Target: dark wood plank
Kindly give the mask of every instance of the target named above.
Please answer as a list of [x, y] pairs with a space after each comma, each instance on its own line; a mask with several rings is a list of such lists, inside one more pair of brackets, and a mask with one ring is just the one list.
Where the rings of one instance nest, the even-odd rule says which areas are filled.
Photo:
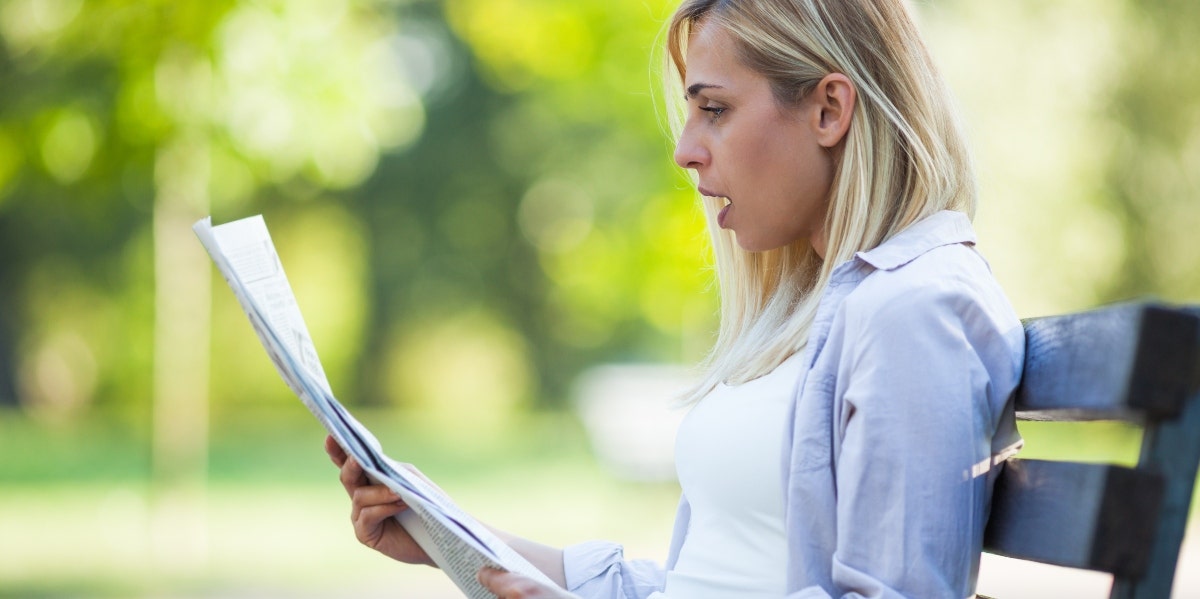
[[1137, 577], [1145, 570], [1163, 493], [1163, 478], [1155, 474], [1111, 465], [1013, 459], [1008, 461], [995, 486], [990, 517], [984, 540], [985, 550], [1005, 556], [1064, 566], [1109, 572], [1115, 575]]
[[1196, 344], [1200, 329], [1200, 316], [1195, 311], [1145, 303], [1112, 306], [1087, 312], [1026, 320], [1026, 359], [1023, 379], [1017, 393], [1018, 418], [1032, 420], [1093, 420], [1116, 419], [1140, 422], [1147, 418], [1169, 418], [1178, 414], [1185, 399], [1200, 387], [1200, 347]]
[[1141, 578], [1115, 579], [1111, 597], [1123, 599], [1149, 599], [1169, 596], [1176, 570], [1180, 548], [1185, 532], [1198, 469], [1200, 469], [1200, 392], [1188, 399], [1179, 418], [1152, 424], [1146, 428], [1138, 469], [1159, 475], [1165, 480], [1165, 488], [1163, 502], [1155, 528], [1147, 569]]
[[1017, 394], [1018, 418], [1046, 420], [1125, 419], [1144, 425], [1143, 447], [1137, 468], [1011, 459], [995, 486], [991, 517], [985, 535], [985, 548], [993, 553], [1066, 566], [1114, 573], [1113, 599], [1145, 599], [1169, 597], [1200, 461], [1200, 306], [1170, 307], [1148, 302], [1107, 307], [1085, 313], [1026, 320], [1027, 354], [1024, 377]]

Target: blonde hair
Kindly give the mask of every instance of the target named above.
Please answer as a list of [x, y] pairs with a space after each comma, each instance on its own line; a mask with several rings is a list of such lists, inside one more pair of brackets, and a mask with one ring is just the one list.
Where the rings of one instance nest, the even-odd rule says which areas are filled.
[[[958, 210], [973, 218], [976, 202], [974, 174], [964, 135], [949, 93], [901, 0], [683, 0], [666, 29], [666, 89], [673, 89], [685, 82], [687, 41], [699, 24], [722, 27], [736, 41], [739, 58], [749, 68], [769, 78], [776, 101], [785, 106], [802, 100], [826, 74], [841, 73], [850, 79], [857, 93], [857, 101], [831, 185], [825, 231], [828, 246], [823, 260], [805, 239], [779, 249], [753, 253], [738, 248], [733, 234], [715, 225], [723, 199], [704, 199], [703, 206], [714, 247], [715, 266], [720, 288], [720, 326], [717, 339], [706, 362], [706, 378], [687, 398], [695, 401], [722, 382], [738, 384], [764, 375], [805, 346], [820, 298], [834, 267], [852, 258], [856, 252], [872, 249], [910, 225], [943, 209]], [[680, 92], [664, 94], [675, 102], [669, 113], [676, 138], [681, 130], [683, 110]]]

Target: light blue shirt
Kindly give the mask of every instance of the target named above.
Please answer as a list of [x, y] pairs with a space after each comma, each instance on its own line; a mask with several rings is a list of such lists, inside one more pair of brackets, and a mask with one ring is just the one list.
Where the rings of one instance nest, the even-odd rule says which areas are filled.
[[[878, 246], [836, 267], [824, 292], [801, 359], [804, 364], [785, 426], [782, 467], [788, 559], [786, 599], [829, 598], [961, 598], [973, 595], [993, 484], [1000, 464], [1020, 447], [1010, 400], [1021, 375], [1024, 351], [1023, 328], [983, 258], [974, 249], [976, 238], [967, 217], [945, 210], [919, 222]], [[686, 495], [681, 499], [666, 567], [644, 560], [624, 561], [620, 545], [596, 540], [564, 549], [567, 589], [586, 598], [643, 599], [661, 589], [687, 538], [690, 510]]]

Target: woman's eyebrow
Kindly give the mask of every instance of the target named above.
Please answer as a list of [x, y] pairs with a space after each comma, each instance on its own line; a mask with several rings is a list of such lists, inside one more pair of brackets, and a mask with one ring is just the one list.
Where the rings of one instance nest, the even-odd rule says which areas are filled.
[[722, 86], [713, 84], [699, 83], [695, 83], [686, 88], [685, 100], [692, 99], [702, 91], [706, 89], [721, 89]]

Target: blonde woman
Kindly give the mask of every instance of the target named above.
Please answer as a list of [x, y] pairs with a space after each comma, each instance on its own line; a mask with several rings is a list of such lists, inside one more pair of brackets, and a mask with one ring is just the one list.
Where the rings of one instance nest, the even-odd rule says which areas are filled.
[[[712, 234], [722, 304], [719, 336], [677, 440], [677, 469], [683, 493], [666, 565], [624, 560], [619, 545], [596, 541], [558, 550], [513, 537], [507, 540], [563, 588], [547, 588], [513, 574], [484, 570], [479, 579], [501, 597], [728, 599], [839, 597], [967, 597], [973, 594], [995, 468], [1019, 446], [1009, 398], [1021, 376], [1023, 329], [978, 251], [970, 223], [977, 193], [965, 143], [947, 92], [901, 0], [686, 0], [669, 23], [666, 48], [685, 103], [675, 156], [678, 165], [693, 172]], [[384, 487], [362, 486], [359, 470], [332, 446], [331, 451], [353, 500], [358, 539], [404, 562], [428, 563], [428, 559], [389, 517], [406, 508]]]

